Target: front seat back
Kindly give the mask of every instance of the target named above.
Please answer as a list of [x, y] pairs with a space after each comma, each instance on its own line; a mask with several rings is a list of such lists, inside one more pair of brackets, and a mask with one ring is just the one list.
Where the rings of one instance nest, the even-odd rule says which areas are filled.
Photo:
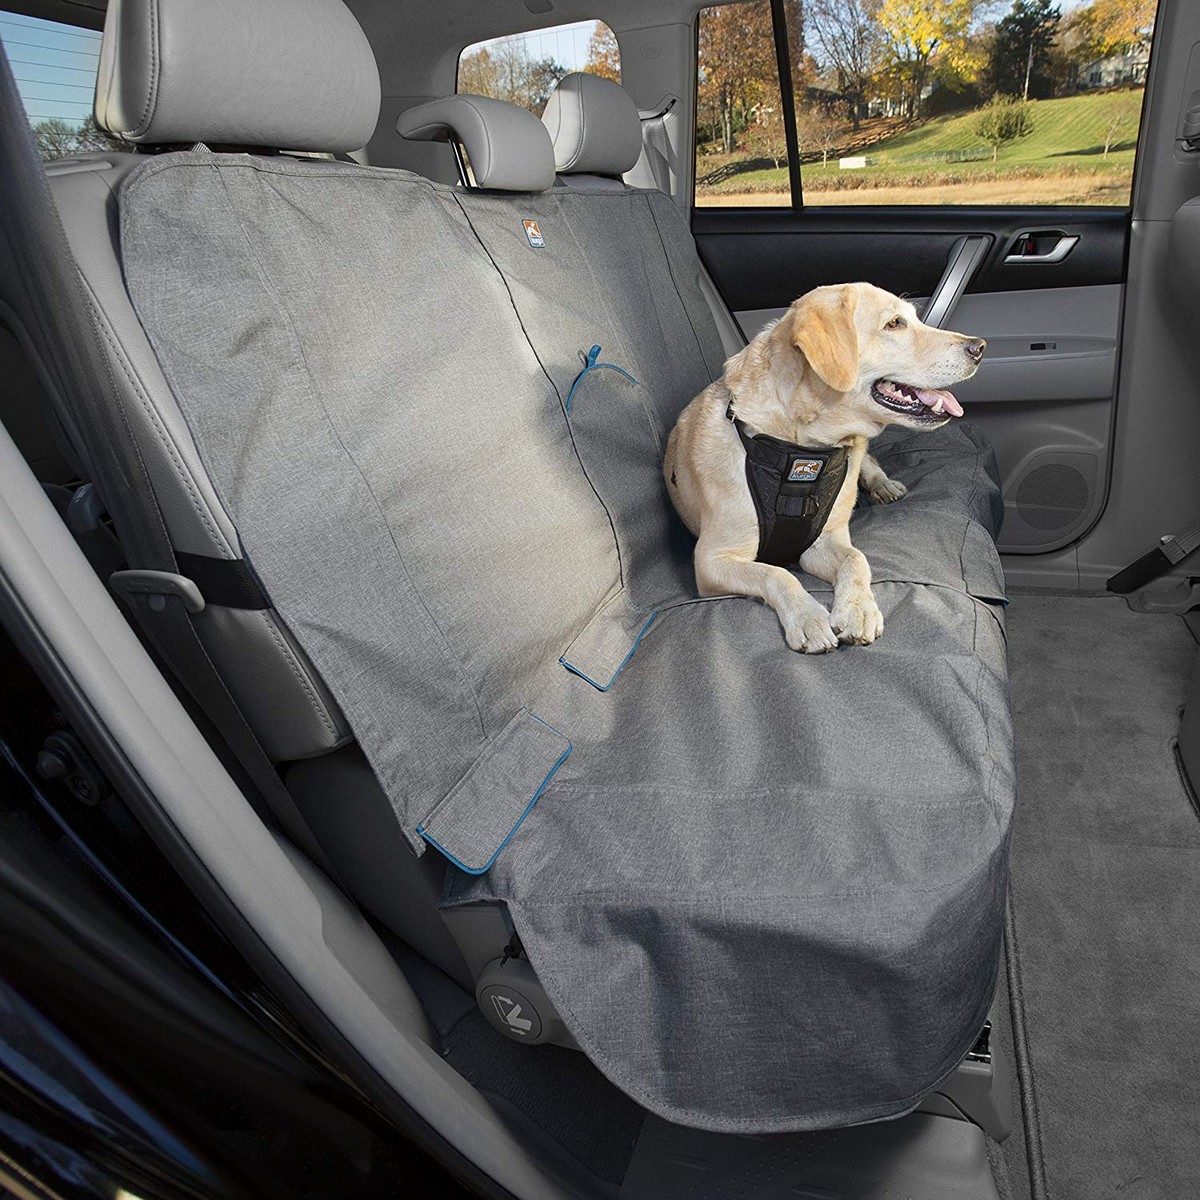
[[[281, 150], [342, 152], [363, 146], [375, 129], [379, 105], [378, 71], [367, 39], [340, 0], [203, 0], [113, 0], [108, 9], [97, 89], [96, 117], [103, 128], [138, 146], [136, 154], [107, 152], [60, 160], [46, 166], [46, 177], [77, 269], [87, 319], [97, 332], [99, 369], [107, 382], [74, 405], [48, 362], [55, 351], [20, 327], [32, 310], [13, 273], [0, 280], [0, 299], [21, 340], [36, 352], [60, 430], [83, 477], [92, 481], [110, 508], [127, 562], [112, 584], [147, 636], [228, 743], [252, 785], [248, 794], [266, 797], [284, 830], [405, 939], [454, 976], [466, 977], [462, 958], [436, 912], [443, 871], [433, 857], [418, 863], [397, 833], [386, 801], [354, 745], [348, 725], [324, 683], [273, 608], [244, 558], [237, 529], [221, 501], [126, 292], [121, 263], [117, 194], [125, 176], [159, 150], [188, 148], [198, 142], [270, 156]], [[307, 506], [329, 503], [298, 478], [276, 500], [301, 523]], [[276, 768], [284, 765], [304, 808], [304, 815], [283, 788]], [[327, 171], [363, 169], [335, 162], [323, 164]], [[84, 403], [97, 419], [78, 419]]]

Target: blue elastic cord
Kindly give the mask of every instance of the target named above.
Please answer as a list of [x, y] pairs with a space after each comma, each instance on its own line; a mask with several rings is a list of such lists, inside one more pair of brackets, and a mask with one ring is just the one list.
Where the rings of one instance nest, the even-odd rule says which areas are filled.
[[616, 364], [597, 362], [598, 358], [601, 352], [601, 345], [593, 345], [588, 352], [586, 358], [586, 366], [577, 377], [572, 385], [566, 401], [565, 408], [566, 414], [570, 414], [574, 395], [577, 388], [587, 374], [594, 369], [612, 369], [616, 370], [632, 382], [640, 386], [640, 382], [626, 370]]

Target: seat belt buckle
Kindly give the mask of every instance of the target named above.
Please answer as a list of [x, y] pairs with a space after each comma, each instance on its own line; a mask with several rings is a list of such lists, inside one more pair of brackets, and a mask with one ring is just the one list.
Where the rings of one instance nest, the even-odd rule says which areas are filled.
[[118, 571], [109, 576], [109, 585], [113, 591], [128, 599], [140, 595], [148, 596], [151, 611], [162, 612], [166, 606], [167, 598], [173, 596], [181, 599], [188, 614], [196, 614], [203, 611], [206, 607], [204, 598], [194, 581], [180, 574], [144, 569]]

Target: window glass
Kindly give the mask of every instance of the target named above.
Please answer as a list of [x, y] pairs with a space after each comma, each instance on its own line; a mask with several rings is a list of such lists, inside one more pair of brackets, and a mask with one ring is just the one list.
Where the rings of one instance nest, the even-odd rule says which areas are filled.
[[50, 159], [119, 146], [118, 142], [97, 130], [91, 113], [99, 58], [100, 32], [28, 16], [0, 11], [0, 41], [4, 46], [43, 158]]
[[697, 33], [698, 60], [697, 69], [695, 203], [700, 206], [788, 206], [791, 202], [786, 131], [769, 0], [745, 0], [700, 10]]
[[[785, 5], [803, 200], [806, 205], [922, 204], [1125, 205], [1130, 201], [1134, 162], [1157, 0], [797, 0]], [[753, 140], [752, 117], [731, 120], [744, 129], [737, 154], [727, 149], [740, 138], [722, 130], [722, 160], [705, 169], [715, 141], [711, 99], [706, 100], [705, 18], [718, 9], [702, 12], [697, 143], [697, 203], [714, 203], [708, 193], [760, 193], [766, 174]], [[778, 89], [774, 64], [759, 53], [741, 58], [751, 79], [738, 84], [743, 92]]]
[[460, 93], [481, 95], [517, 104], [540, 116], [551, 91], [563, 76], [573, 71], [586, 71], [620, 83], [620, 59], [616, 38], [611, 29], [602, 21], [584, 21], [485, 41], [468, 46], [460, 53], [456, 90]]

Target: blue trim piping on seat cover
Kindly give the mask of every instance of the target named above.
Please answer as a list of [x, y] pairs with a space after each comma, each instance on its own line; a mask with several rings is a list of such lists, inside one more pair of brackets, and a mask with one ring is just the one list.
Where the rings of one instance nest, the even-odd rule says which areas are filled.
[[[421, 824], [416, 827], [416, 833], [441, 853], [454, 865], [464, 872], [471, 875], [482, 875], [490, 869], [535, 805], [556, 772], [572, 751], [573, 743], [567, 738], [567, 746], [545, 777], [528, 804], [510, 831], [483, 867], [473, 868], [464, 864], [431, 836]], [[531, 712], [531, 718], [561, 736], [565, 735]]]
[[650, 612], [649, 617], [637, 635], [629, 651], [616, 668], [606, 684], [600, 684], [567, 660], [565, 655], [559, 658], [560, 663], [569, 671], [581, 678], [601, 692], [607, 692], [630, 659], [653, 622], [657, 614], [657, 609]]
[[593, 345], [587, 355], [587, 364], [574, 381], [567, 398], [564, 411], [569, 415], [571, 410], [574, 395], [577, 388], [587, 374], [592, 370], [605, 368], [616, 370], [637, 385], [641, 386], [639, 381], [627, 371], [616, 364], [596, 361], [602, 349], [600, 345]]

